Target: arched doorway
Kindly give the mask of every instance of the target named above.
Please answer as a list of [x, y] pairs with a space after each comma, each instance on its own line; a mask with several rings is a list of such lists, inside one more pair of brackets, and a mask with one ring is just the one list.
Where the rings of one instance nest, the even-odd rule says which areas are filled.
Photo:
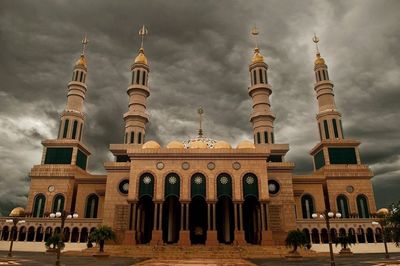
[[358, 243], [365, 243], [366, 239], [365, 238], [364, 229], [360, 227], [357, 230], [357, 235]]
[[311, 232], [312, 236], [312, 243], [317, 244], [321, 243], [320, 242], [320, 238], [319, 234], [318, 229], [315, 228], [311, 230], [312, 234]]
[[308, 244], [309, 243], [311, 243], [310, 233], [309, 229], [305, 228], [301, 231], [305, 234]]
[[25, 241], [26, 235], [26, 228], [27, 227], [24, 226], [20, 227], [19, 232], [18, 241]]
[[234, 241], [234, 226], [235, 228], [234, 214], [232, 198], [232, 179], [230, 175], [226, 174], [220, 174], [217, 178], [217, 194], [218, 200], [216, 204], [216, 222], [217, 236], [219, 243], [230, 244]]
[[86, 243], [88, 240], [88, 229], [85, 227], [81, 229], [81, 233], [79, 242], [82, 243]]
[[372, 228], [367, 228], [366, 233], [366, 238], [368, 239], [366, 239], [368, 243], [374, 243], [374, 233]]
[[242, 181], [243, 185], [243, 193], [244, 197], [243, 210], [243, 216], [242, 218], [243, 222], [243, 226], [245, 233], [245, 239], [247, 243], [254, 244], [261, 244], [261, 215], [260, 204], [258, 200], [258, 181], [257, 177], [253, 174], [248, 173], [244, 176]]
[[79, 228], [75, 227], [72, 230], [71, 236], [71, 240], [69, 240], [73, 243], [75, 243], [79, 241]]
[[207, 236], [208, 224], [208, 210], [206, 200], [206, 180], [204, 174], [197, 173], [192, 176], [191, 181], [191, 201], [189, 205], [189, 221], [190, 239], [192, 244], [205, 244]]
[[352, 243], [356, 243], [356, 237], [355, 230], [353, 228], [349, 228], [348, 232], [348, 236]]
[[51, 227], [47, 227], [45, 231], [44, 241], [47, 241], [52, 235], [52, 229]]
[[44, 234], [44, 228], [41, 226], [40, 226], [36, 229], [37, 233], [36, 231], [36, 237], [35, 241], [37, 242], [41, 242], [43, 240]]
[[71, 232], [69, 227], [65, 227], [64, 230], [63, 235], [64, 233], [64, 242], [70, 242], [70, 240]]
[[9, 228], [8, 226], [4, 226], [2, 230], [2, 240], [7, 241], [9, 237]]
[[176, 173], [172, 173], [165, 176], [164, 189], [164, 200], [162, 209], [163, 213], [162, 212], [163, 217], [162, 221], [163, 241], [168, 244], [177, 243], [179, 239], [179, 233], [181, 225], [180, 219], [181, 217], [181, 205], [179, 201], [180, 193], [180, 178]]
[[327, 229], [323, 228], [321, 231], [321, 242], [323, 243], [327, 243], [329, 242], [328, 237], [328, 233]]
[[146, 244], [150, 242], [152, 237], [152, 232], [154, 224], [154, 205], [153, 201], [154, 185], [154, 176], [149, 173], [145, 173], [140, 176], [139, 183], [139, 200], [137, 210], [136, 240], [138, 244]]
[[30, 242], [34, 241], [35, 235], [35, 229], [32, 225], [30, 228], [29, 226], [27, 237], [27, 241]]

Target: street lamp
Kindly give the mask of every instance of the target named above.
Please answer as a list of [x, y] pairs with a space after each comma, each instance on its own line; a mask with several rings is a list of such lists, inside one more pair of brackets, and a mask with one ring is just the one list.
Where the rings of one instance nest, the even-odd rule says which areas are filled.
[[11, 229], [10, 237], [11, 243], [10, 241], [10, 246], [8, 254], [8, 257], [12, 257], [12, 251], [14, 239], [15, 234], [16, 236], [17, 226], [18, 224], [22, 224], [26, 222], [22, 218], [20, 218], [25, 216], [25, 212], [23, 208], [19, 207], [16, 208], [15, 208], [10, 212], [9, 217], [11, 217], [11, 219], [7, 219], [6, 222], [7, 223], [13, 224], [13, 225]]
[[333, 253], [332, 242], [330, 228], [330, 219], [335, 218], [341, 218], [341, 213], [335, 213], [325, 210], [324, 213], [318, 215], [317, 213], [313, 213], [312, 216], [312, 218], [316, 219], [318, 218], [323, 219], [325, 220], [328, 233], [328, 238], [330, 254], [330, 260], [331, 266], [335, 266], [334, 254]]
[[61, 253], [61, 246], [64, 240], [64, 228], [65, 220], [74, 218], [74, 219], [78, 218], [78, 214], [76, 213], [69, 213], [64, 210], [63, 211], [54, 213], [52, 213], [48, 216], [51, 218], [57, 218], [61, 219], [60, 234], [59, 242], [57, 246], [57, 259], [55, 265], [59, 266], [60, 265], [61, 265], [60, 257]]
[[389, 255], [388, 250], [386, 236], [386, 219], [389, 214], [389, 210], [386, 208], [382, 208], [377, 211], [377, 214], [380, 219], [377, 221], [373, 221], [372, 224], [375, 225], [380, 225], [382, 230], [382, 240], [384, 244], [385, 252], [385, 258], [388, 259], [389, 259]]

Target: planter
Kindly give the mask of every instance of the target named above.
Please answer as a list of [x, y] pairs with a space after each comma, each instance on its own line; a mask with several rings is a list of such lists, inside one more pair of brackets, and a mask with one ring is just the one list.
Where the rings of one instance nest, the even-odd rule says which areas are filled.
[[350, 248], [342, 248], [339, 253], [340, 256], [351, 256], [354, 254], [352, 253]]

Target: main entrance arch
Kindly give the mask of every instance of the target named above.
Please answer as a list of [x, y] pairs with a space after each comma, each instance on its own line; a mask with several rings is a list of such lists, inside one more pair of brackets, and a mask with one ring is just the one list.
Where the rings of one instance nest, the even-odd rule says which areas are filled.
[[243, 202], [243, 225], [245, 233], [245, 239], [247, 243], [254, 244], [261, 244], [261, 233], [262, 229], [261, 224], [261, 213], [260, 204], [258, 198], [258, 177], [251, 173], [247, 173], [249, 174], [244, 175], [242, 182], [243, 186], [244, 204]]
[[180, 176], [174, 173], [170, 173], [165, 177], [164, 194], [164, 201], [162, 209], [163, 211], [163, 225], [162, 223], [163, 239], [164, 243], [177, 243], [179, 239], [180, 224], [181, 210], [181, 203], [179, 202], [180, 194]]
[[191, 178], [191, 201], [189, 205], [189, 221], [190, 239], [192, 244], [205, 244], [207, 236], [208, 222], [208, 212], [206, 200], [206, 180], [204, 175], [200, 173], [195, 173]]
[[154, 176], [148, 173], [146, 173], [140, 176], [139, 183], [139, 198], [137, 212], [136, 237], [137, 244], [146, 244], [150, 242], [152, 235], [154, 216], [154, 205], [153, 201], [154, 185]]
[[234, 240], [234, 218], [232, 196], [232, 179], [230, 175], [223, 173], [225, 174], [220, 174], [217, 178], [217, 194], [218, 200], [216, 206], [216, 219], [217, 235], [219, 243], [231, 244]]

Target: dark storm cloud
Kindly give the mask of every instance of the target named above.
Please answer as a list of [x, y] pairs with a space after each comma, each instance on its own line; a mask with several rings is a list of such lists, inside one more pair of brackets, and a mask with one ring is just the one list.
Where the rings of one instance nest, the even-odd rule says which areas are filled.
[[271, 104], [277, 118], [275, 124], [277, 142], [290, 144], [291, 149], [286, 159], [296, 161], [298, 173], [310, 172], [312, 164], [308, 152], [319, 140], [315, 119], [317, 108], [313, 87], [313, 70], [314, 48], [311, 41], [312, 33], [317, 32], [321, 40], [321, 52], [328, 64], [331, 78], [334, 82], [337, 106], [342, 113], [346, 137], [361, 140], [361, 157], [375, 172], [374, 185], [379, 206], [398, 199], [382, 194], [387, 188], [400, 189], [398, 180], [400, 165], [398, 136], [400, 132], [397, 105], [400, 94], [400, 67], [398, 45], [400, 37], [397, 20], [400, 6], [398, 1], [174, 1], [0, 1], [0, 150], [0, 203], [0, 213], [5, 214], [13, 205], [24, 205], [29, 184], [26, 178], [31, 167], [40, 162], [42, 138], [55, 138], [58, 128], [59, 113], [65, 108], [66, 86], [72, 75], [72, 67], [80, 52], [80, 39], [85, 31], [91, 41], [87, 51], [89, 67], [86, 107], [87, 118], [84, 141], [91, 147], [90, 169], [98, 173], [103, 172], [102, 162], [109, 159], [108, 144], [123, 141], [123, 114], [127, 109], [126, 88], [130, 78], [129, 67], [137, 51], [139, 40], [136, 30], [145, 23], [150, 33], [145, 42], [145, 48], [151, 67], [150, 79], [151, 95], [148, 101], [148, 110], [151, 116], [146, 139], [154, 139], [164, 144], [174, 139], [183, 140], [197, 135], [196, 108], [202, 106], [205, 110], [205, 131], [207, 136], [228, 141], [234, 144], [245, 138], [252, 139], [249, 121], [251, 102], [246, 91], [249, 84], [248, 65], [254, 45], [248, 34], [249, 30], [255, 23], [261, 31], [259, 44], [269, 66], [269, 79], [273, 89]]

